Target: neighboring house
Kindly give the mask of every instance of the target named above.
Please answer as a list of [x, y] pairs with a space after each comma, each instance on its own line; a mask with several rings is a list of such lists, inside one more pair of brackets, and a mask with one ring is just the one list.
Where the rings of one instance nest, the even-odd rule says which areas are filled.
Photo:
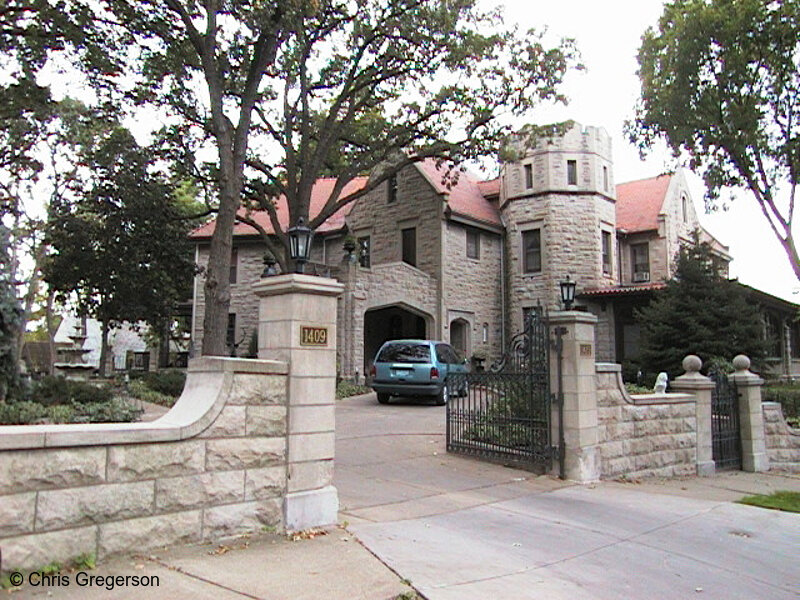
[[[59, 348], [56, 363], [82, 362], [97, 369], [100, 365], [101, 343], [101, 325], [99, 321], [70, 314], [64, 317], [54, 337], [55, 341]], [[129, 325], [113, 328], [109, 334], [109, 365], [112, 370], [148, 370], [150, 362], [150, 350], [138, 331]]]
[[[502, 165], [499, 179], [482, 181], [465, 171], [454, 181], [445, 181], [446, 169], [429, 160], [407, 167], [388, 181], [331, 217], [316, 232], [312, 249], [313, 269], [339, 279], [346, 287], [339, 302], [338, 353], [340, 375], [363, 375], [379, 346], [386, 340], [408, 337], [443, 339], [469, 356], [479, 349], [492, 359], [500, 356], [508, 338], [521, 328], [525, 314], [540, 307], [559, 310], [559, 283], [568, 275], [578, 282], [578, 307], [598, 315], [596, 360], [621, 362], [637, 356], [639, 339], [632, 308], [643, 303], [673, 275], [672, 260], [682, 243], [691, 243], [696, 231], [710, 245], [724, 273], [731, 258], [727, 248], [702, 228], [682, 172], [615, 186], [610, 138], [603, 128], [576, 125], [561, 137], [542, 140], [533, 148], [521, 148], [517, 160]], [[239, 222], [234, 229], [228, 342], [233, 354], [244, 355], [257, 324], [257, 301], [251, 286], [262, 275], [265, 246], [253, 228]], [[760, 292], [755, 301], [773, 299], [783, 324], [786, 373], [800, 373], [797, 327], [785, 327], [789, 315], [799, 307]], [[201, 344], [204, 309], [202, 275], [195, 282], [192, 330], [195, 349]], [[198, 265], [207, 263], [213, 220], [192, 233]], [[317, 215], [332, 190], [334, 179], [319, 179], [312, 192], [310, 214]], [[342, 249], [346, 234], [355, 237], [358, 249], [351, 257]], [[283, 228], [288, 225], [285, 198], [275, 204]], [[253, 215], [269, 233], [272, 227], [263, 212]], [[355, 179], [343, 193], [362, 187], [366, 179]]]

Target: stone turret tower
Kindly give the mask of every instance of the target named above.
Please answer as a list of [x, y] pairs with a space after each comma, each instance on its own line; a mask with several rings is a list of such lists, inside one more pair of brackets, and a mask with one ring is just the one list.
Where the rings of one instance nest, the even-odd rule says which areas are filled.
[[612, 166], [611, 138], [603, 128], [574, 125], [561, 136], [538, 139], [532, 147], [520, 143], [515, 160], [504, 164], [501, 171], [500, 207], [506, 230], [507, 325], [512, 333], [521, 327], [524, 311], [540, 304], [551, 310], [560, 310], [559, 282], [568, 275], [579, 283], [576, 291], [613, 285], [616, 280], [617, 268], [615, 201], [616, 197]]

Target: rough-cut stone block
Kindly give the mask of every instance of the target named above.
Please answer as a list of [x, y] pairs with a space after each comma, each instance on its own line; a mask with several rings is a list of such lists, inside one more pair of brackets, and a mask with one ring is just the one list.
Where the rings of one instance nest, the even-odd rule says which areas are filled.
[[40, 568], [52, 562], [68, 563], [82, 554], [96, 553], [97, 528], [93, 526], [45, 533], [28, 535], [6, 539], [2, 541], [2, 547], [3, 569], [5, 573], [15, 570], [32, 570]]
[[0, 456], [0, 494], [14, 493], [31, 490], [87, 485], [103, 482], [105, 475], [106, 448], [75, 448], [73, 449], [46, 449], [30, 451], [17, 451], [3, 452]]
[[286, 480], [287, 474], [285, 465], [269, 467], [257, 469], [250, 469], [246, 471], [245, 480], [245, 501], [264, 499], [276, 497], [284, 493], [286, 489]]
[[128, 520], [99, 525], [98, 551], [99, 559], [115, 553], [128, 552], [134, 549], [139, 552], [155, 548], [198, 541], [201, 537], [201, 511], [197, 510]]
[[204, 511], [203, 533], [204, 539], [209, 540], [222, 538], [249, 533], [259, 532], [265, 528], [280, 528], [282, 522], [281, 499], [261, 500], [210, 508]]
[[36, 498], [36, 492], [28, 492], [19, 494], [0, 496], [0, 537], [32, 532], [34, 527], [34, 517]]
[[154, 483], [149, 481], [135, 483], [113, 484], [39, 492], [36, 517], [36, 530], [59, 529], [141, 516], [152, 513], [154, 494]]
[[285, 435], [287, 427], [287, 410], [285, 406], [246, 406], [246, 435], [251, 436], [281, 436]]
[[135, 445], [111, 446], [109, 450], [108, 481], [128, 481], [169, 477], [192, 474], [203, 470], [205, 459], [205, 444], [201, 441], [182, 441], [182, 442]]
[[246, 428], [246, 406], [226, 405], [212, 424], [197, 437], [204, 438], [231, 437], [244, 436]]
[[209, 473], [203, 473], [184, 477], [160, 479], [155, 484], [156, 493], [155, 500], [158, 512], [170, 512], [237, 502], [241, 502], [244, 497], [244, 470], [237, 471], [224, 471]]
[[285, 404], [287, 395], [287, 377], [280, 375], [251, 375], [237, 374], [234, 379], [231, 394], [228, 400], [227, 405], [251, 405], [274, 404]]
[[210, 440], [206, 441], [206, 465], [208, 470], [222, 470], [245, 469], [264, 467], [282, 463], [286, 456], [286, 440], [282, 438], [241, 438]]

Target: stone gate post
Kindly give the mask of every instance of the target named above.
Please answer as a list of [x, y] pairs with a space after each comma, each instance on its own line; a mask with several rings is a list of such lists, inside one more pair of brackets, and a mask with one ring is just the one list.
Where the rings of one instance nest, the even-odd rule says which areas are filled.
[[[564, 437], [564, 467], [566, 479], [585, 482], [598, 480], [600, 475], [600, 459], [598, 451], [598, 426], [595, 337], [596, 316], [589, 313], [575, 311], [551, 312], [549, 319], [552, 334], [561, 327], [562, 353], [563, 417]], [[551, 349], [551, 392], [558, 395], [558, 361], [556, 349]], [[553, 440], [558, 440], [557, 434], [558, 420], [553, 418]]]
[[696, 463], [698, 476], [713, 476], [715, 472], [715, 464], [713, 458], [711, 412], [712, 391], [715, 386], [714, 382], [701, 374], [702, 361], [697, 355], [688, 355], [683, 359], [682, 366], [685, 373], [672, 381], [671, 388], [676, 391], [694, 394], [696, 401], [696, 420], [697, 454]]
[[749, 369], [751, 362], [747, 356], [739, 355], [732, 360], [735, 371], [730, 377], [735, 383], [739, 394], [739, 413], [742, 454], [742, 470], [753, 472], [762, 472], [769, 470], [769, 462], [766, 450], [766, 443], [761, 394], [761, 390], [764, 380], [752, 373]]
[[336, 344], [337, 298], [345, 286], [332, 279], [292, 273], [260, 279], [253, 287], [259, 297], [258, 358], [288, 361], [287, 476], [288, 486], [284, 509], [286, 530], [299, 530], [336, 523], [338, 510], [338, 495], [333, 483], [335, 427]]

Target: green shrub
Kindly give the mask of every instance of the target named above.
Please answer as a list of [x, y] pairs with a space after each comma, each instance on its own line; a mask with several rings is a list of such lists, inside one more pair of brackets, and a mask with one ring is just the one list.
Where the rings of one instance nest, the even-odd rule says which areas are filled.
[[766, 386], [762, 389], [762, 400], [768, 402], [777, 402], [781, 404], [784, 415], [789, 423], [794, 427], [800, 426], [800, 385], [794, 384], [785, 383]]
[[142, 409], [125, 400], [118, 398], [114, 398], [107, 402], [79, 404], [72, 404], [75, 410], [75, 414], [72, 422], [79, 423], [120, 422], [131, 422], [138, 421], [143, 411]]
[[653, 394], [653, 388], [649, 388], [642, 385], [638, 385], [634, 383], [625, 383], [625, 387], [628, 394]]
[[163, 370], [161, 371], [147, 372], [142, 375], [140, 379], [152, 390], [171, 397], [176, 398], [180, 396], [183, 390], [186, 379], [186, 372], [182, 370]]
[[52, 423], [69, 423], [74, 422], [73, 420], [75, 416], [75, 410], [70, 405], [55, 405], [47, 408], [47, 419]]
[[23, 400], [7, 403], [0, 403], [0, 424], [9, 425], [16, 425], [36, 423], [42, 421], [47, 415], [47, 407], [35, 402]]
[[347, 380], [342, 380], [337, 384], [336, 393], [336, 398], [340, 399], [352, 396], [369, 393], [373, 390], [366, 386], [360, 385]]
[[107, 386], [98, 386], [87, 382], [70, 380], [62, 377], [52, 376], [46, 376], [33, 387], [31, 394], [31, 400], [45, 406], [52, 406], [60, 404], [86, 404], [107, 402], [111, 400], [114, 392]]
[[143, 401], [168, 407], [172, 407], [176, 401], [175, 397], [164, 394], [154, 390], [147, 386], [145, 382], [141, 380], [131, 381], [128, 386], [128, 391], [131, 396]]

